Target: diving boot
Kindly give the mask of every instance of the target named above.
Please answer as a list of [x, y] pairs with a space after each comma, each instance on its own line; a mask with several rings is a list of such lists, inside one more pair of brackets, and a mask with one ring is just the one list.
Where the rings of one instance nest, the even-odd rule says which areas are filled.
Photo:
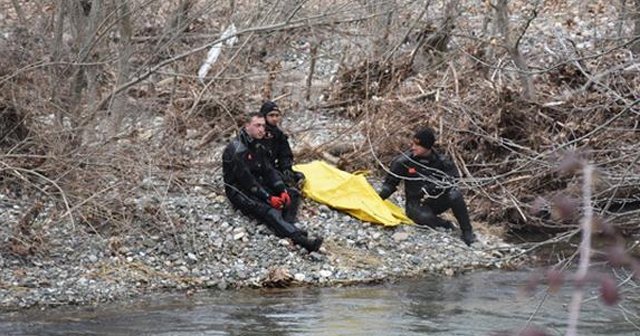
[[469, 246], [475, 241], [475, 237], [474, 233], [470, 230], [466, 230], [462, 232], [462, 234], [461, 238], [466, 245]]
[[310, 239], [305, 236], [304, 235], [304, 234], [300, 232], [295, 236], [292, 238], [295, 243], [303, 247], [309, 251], [309, 252], [313, 252], [318, 251], [320, 247], [323, 242], [323, 238], [319, 237], [314, 239]]
[[307, 238], [305, 238], [306, 240], [305, 244], [302, 246], [304, 247], [310, 252], [315, 252], [319, 250], [323, 242], [323, 238], [319, 237], [316, 238], [311, 240]]
[[450, 230], [451, 232], [455, 228], [453, 224], [449, 221], [438, 217], [432, 227], [435, 228], [436, 228], [440, 227], [445, 229], [446, 230]]

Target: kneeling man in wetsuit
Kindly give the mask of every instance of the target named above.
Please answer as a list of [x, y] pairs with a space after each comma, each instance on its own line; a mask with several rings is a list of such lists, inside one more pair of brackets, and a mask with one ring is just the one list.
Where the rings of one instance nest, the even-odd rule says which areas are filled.
[[475, 240], [467, 208], [462, 194], [455, 184], [459, 176], [458, 170], [450, 160], [433, 149], [435, 141], [435, 134], [431, 128], [423, 128], [414, 134], [412, 145], [410, 150], [401, 154], [394, 159], [381, 189], [378, 193], [382, 199], [386, 199], [395, 192], [400, 181], [404, 181], [405, 193], [405, 209], [407, 216], [417, 224], [433, 227], [442, 227], [453, 230], [453, 224], [437, 216], [450, 208], [462, 231], [462, 239], [468, 246]]

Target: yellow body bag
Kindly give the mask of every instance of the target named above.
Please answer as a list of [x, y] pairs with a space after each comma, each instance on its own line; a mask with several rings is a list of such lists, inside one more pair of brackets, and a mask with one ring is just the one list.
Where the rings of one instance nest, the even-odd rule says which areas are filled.
[[309, 163], [295, 165], [294, 170], [301, 172], [305, 175], [306, 179], [302, 192], [307, 197], [316, 201], [345, 212], [363, 221], [382, 224], [386, 226], [393, 226], [403, 223], [412, 223], [401, 208], [386, 200], [382, 200], [362, 174], [352, 174], [341, 170], [322, 161], [314, 161]]

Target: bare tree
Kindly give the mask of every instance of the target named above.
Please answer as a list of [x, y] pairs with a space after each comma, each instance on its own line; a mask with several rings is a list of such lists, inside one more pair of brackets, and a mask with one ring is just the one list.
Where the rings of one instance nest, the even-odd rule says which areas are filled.
[[631, 45], [631, 50], [635, 53], [640, 55], [640, 0], [635, 0], [635, 6], [633, 16], [634, 20], [634, 33], [632, 37], [634, 41]]
[[18, 17], [19, 22], [23, 25], [26, 23], [26, 19], [25, 14], [22, 8], [22, 7], [18, 1], [19, 0], [12, 0], [12, 4], [16, 13]]
[[[119, 28], [118, 58], [116, 87], [121, 85], [129, 80], [130, 76], [130, 60], [132, 53], [133, 24], [132, 24], [130, 7], [127, 0], [116, 0], [116, 10], [118, 18]], [[126, 95], [122, 93], [113, 96], [113, 104], [109, 109], [111, 117], [111, 132], [112, 136], [117, 135], [120, 129], [123, 118], [126, 111]]]
[[[536, 95], [531, 74], [526, 61], [519, 48], [520, 42], [527, 30], [526, 26], [520, 35], [520, 36], [514, 38], [512, 28], [509, 23], [508, 0], [498, 0], [494, 7], [496, 14], [496, 22], [502, 35], [505, 47], [516, 66], [523, 91], [523, 96], [528, 100], [534, 100]], [[532, 15], [527, 22], [527, 27], [536, 16], [536, 15], [535, 9]]]
[[374, 17], [369, 23], [372, 32], [374, 32], [373, 37], [373, 58], [376, 59], [382, 57], [388, 50], [390, 31], [392, 28], [394, 13], [397, 8], [396, 0], [362, 0], [358, 1], [363, 5], [367, 12]]
[[[93, 92], [88, 92], [88, 97], [93, 97], [97, 96], [96, 77], [96, 73], [90, 63], [99, 59], [96, 48], [99, 37], [97, 33], [99, 27], [104, 16], [103, 0], [94, 0], [90, 1], [64, 1], [71, 22], [72, 34], [72, 52], [76, 53], [72, 57], [69, 71], [71, 72], [70, 88], [70, 101], [67, 108], [70, 118], [76, 127], [80, 125], [87, 125], [91, 120], [83, 117], [83, 109], [82, 105], [83, 95], [83, 90], [88, 88]], [[82, 139], [87, 133], [79, 129], [77, 130], [83, 134], [78, 138]]]

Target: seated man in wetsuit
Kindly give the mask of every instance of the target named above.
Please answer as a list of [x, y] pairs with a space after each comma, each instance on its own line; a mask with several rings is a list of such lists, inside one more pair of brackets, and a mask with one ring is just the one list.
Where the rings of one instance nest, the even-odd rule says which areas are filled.
[[289, 186], [296, 187], [303, 182], [305, 177], [302, 173], [293, 171], [292, 168], [294, 161], [292, 151], [288, 141], [288, 137], [279, 126], [282, 119], [282, 113], [276, 103], [272, 101], [267, 101], [261, 106], [260, 113], [265, 119], [265, 135], [262, 141], [268, 153], [272, 164], [280, 173], [283, 179]]
[[286, 186], [277, 170], [272, 165], [260, 141], [265, 135], [265, 119], [260, 113], [252, 113], [236, 138], [227, 145], [223, 153], [223, 177], [225, 185], [225, 193], [234, 207], [240, 210], [246, 215], [257, 219], [267, 224], [277, 236], [290, 238], [293, 242], [304, 247], [309, 251], [317, 251], [323, 242], [322, 238], [309, 239], [306, 233], [294, 225], [300, 201], [300, 193], [295, 189]]

